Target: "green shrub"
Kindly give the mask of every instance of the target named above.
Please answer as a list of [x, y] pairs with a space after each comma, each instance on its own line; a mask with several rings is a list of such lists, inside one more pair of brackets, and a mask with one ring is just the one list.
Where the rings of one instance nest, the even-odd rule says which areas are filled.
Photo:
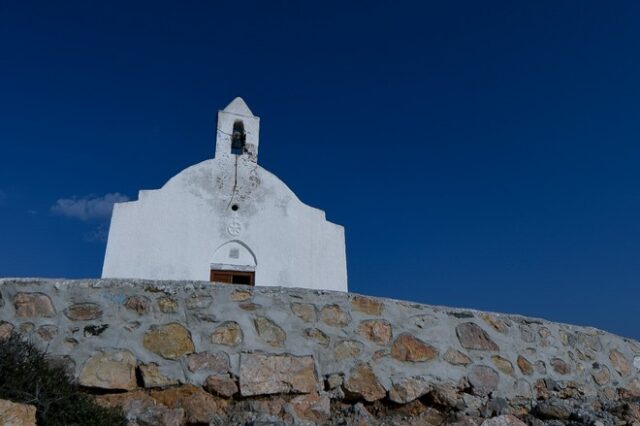
[[84, 393], [78, 385], [72, 383], [62, 367], [54, 365], [48, 361], [46, 355], [29, 342], [25, 342], [20, 335], [14, 333], [9, 338], [0, 341], [0, 398], [36, 406], [37, 410], [37, 426], [58, 425], [88, 425], [103, 426], [126, 425], [126, 420], [119, 411], [98, 406], [90, 395]]

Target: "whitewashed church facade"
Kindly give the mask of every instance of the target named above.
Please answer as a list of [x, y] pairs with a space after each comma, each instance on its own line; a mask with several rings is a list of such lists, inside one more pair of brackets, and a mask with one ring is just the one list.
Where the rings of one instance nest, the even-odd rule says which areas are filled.
[[215, 157], [185, 169], [166, 183], [160, 190], [140, 190], [138, 200], [114, 204], [102, 274], [102, 278], [133, 278], [179, 280], [202, 280], [251, 285], [297, 287], [347, 291], [347, 278], [344, 227], [327, 221], [324, 212], [303, 204], [281, 180], [257, 164], [259, 143], [259, 122], [241, 98], [236, 98], [218, 115]]

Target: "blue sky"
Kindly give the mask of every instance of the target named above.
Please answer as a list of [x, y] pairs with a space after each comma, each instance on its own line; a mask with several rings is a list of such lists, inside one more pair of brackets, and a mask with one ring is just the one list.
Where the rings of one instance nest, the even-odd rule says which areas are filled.
[[640, 306], [640, 3], [635, 1], [355, 2], [202, 2], [43, 2], [8, 0], [0, 2], [0, 276], [95, 277], [100, 274], [111, 202], [136, 197], [139, 189], [156, 189], [183, 168], [213, 156], [215, 113], [236, 96], [242, 96], [262, 122], [260, 164], [283, 179], [305, 203], [324, 209], [329, 219], [346, 227], [350, 287], [352, 291], [421, 302], [517, 313], [594, 326], [639, 339], [637, 314]]

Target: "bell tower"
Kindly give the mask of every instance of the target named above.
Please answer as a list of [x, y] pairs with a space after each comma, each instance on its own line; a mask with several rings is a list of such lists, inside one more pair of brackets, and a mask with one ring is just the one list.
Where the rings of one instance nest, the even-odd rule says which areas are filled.
[[216, 136], [216, 143], [215, 158], [220, 159], [224, 158], [233, 160], [235, 156], [239, 161], [240, 159], [257, 163], [259, 139], [259, 117], [255, 117], [242, 98], [236, 97], [225, 109], [218, 112]]

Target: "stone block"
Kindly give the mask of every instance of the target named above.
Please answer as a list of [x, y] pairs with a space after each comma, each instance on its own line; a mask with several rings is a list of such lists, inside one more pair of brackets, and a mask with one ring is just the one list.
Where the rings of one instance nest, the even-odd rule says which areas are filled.
[[392, 326], [387, 320], [366, 320], [361, 322], [358, 327], [358, 332], [362, 337], [379, 345], [384, 346], [388, 344], [392, 337]]
[[0, 399], [0, 424], [8, 426], [36, 426], [36, 407], [32, 405], [17, 403], [11, 401]]
[[211, 343], [218, 344], [232, 347], [241, 344], [243, 340], [243, 334], [242, 330], [240, 326], [237, 322], [229, 321], [222, 324], [215, 329], [212, 333], [210, 337]]
[[146, 349], [167, 359], [174, 360], [182, 357], [195, 351], [195, 347], [189, 331], [182, 325], [177, 323], [168, 323], [170, 324], [152, 326], [145, 334], [143, 340], [143, 344]]
[[46, 294], [37, 292], [35, 293], [18, 292], [13, 299], [16, 317], [22, 318], [43, 317], [52, 317], [57, 313], [50, 298]]
[[295, 356], [287, 354], [242, 353], [240, 359], [240, 392], [244, 396], [274, 394], [279, 393], [310, 393], [316, 391], [318, 385], [314, 359], [310, 356]]
[[136, 358], [132, 353], [126, 350], [114, 349], [99, 351], [93, 354], [85, 363], [80, 374], [79, 380], [79, 384], [83, 386], [104, 389], [108, 389], [131, 390], [137, 387], [135, 370], [136, 368]]
[[436, 348], [409, 334], [401, 334], [394, 342], [391, 349], [391, 357], [397, 360], [405, 362], [420, 362], [432, 360], [438, 356], [438, 352]]
[[360, 363], [352, 368], [344, 384], [344, 388], [352, 397], [361, 398], [368, 402], [378, 401], [386, 396], [386, 391], [369, 365], [364, 363]]
[[499, 351], [499, 347], [480, 326], [472, 322], [466, 322], [458, 325], [456, 328], [456, 333], [460, 343], [465, 349], [468, 349], [484, 351]]
[[254, 326], [258, 336], [272, 347], [283, 347], [286, 338], [286, 334], [283, 329], [270, 319], [261, 316], [254, 319]]
[[98, 304], [92, 303], [77, 303], [70, 306], [64, 310], [64, 314], [72, 321], [83, 321], [96, 320], [102, 318], [103, 312], [101, 308]]
[[229, 356], [223, 352], [202, 352], [188, 355], [184, 360], [189, 371], [196, 372], [203, 370], [217, 374], [223, 374], [228, 372], [230, 368]]

